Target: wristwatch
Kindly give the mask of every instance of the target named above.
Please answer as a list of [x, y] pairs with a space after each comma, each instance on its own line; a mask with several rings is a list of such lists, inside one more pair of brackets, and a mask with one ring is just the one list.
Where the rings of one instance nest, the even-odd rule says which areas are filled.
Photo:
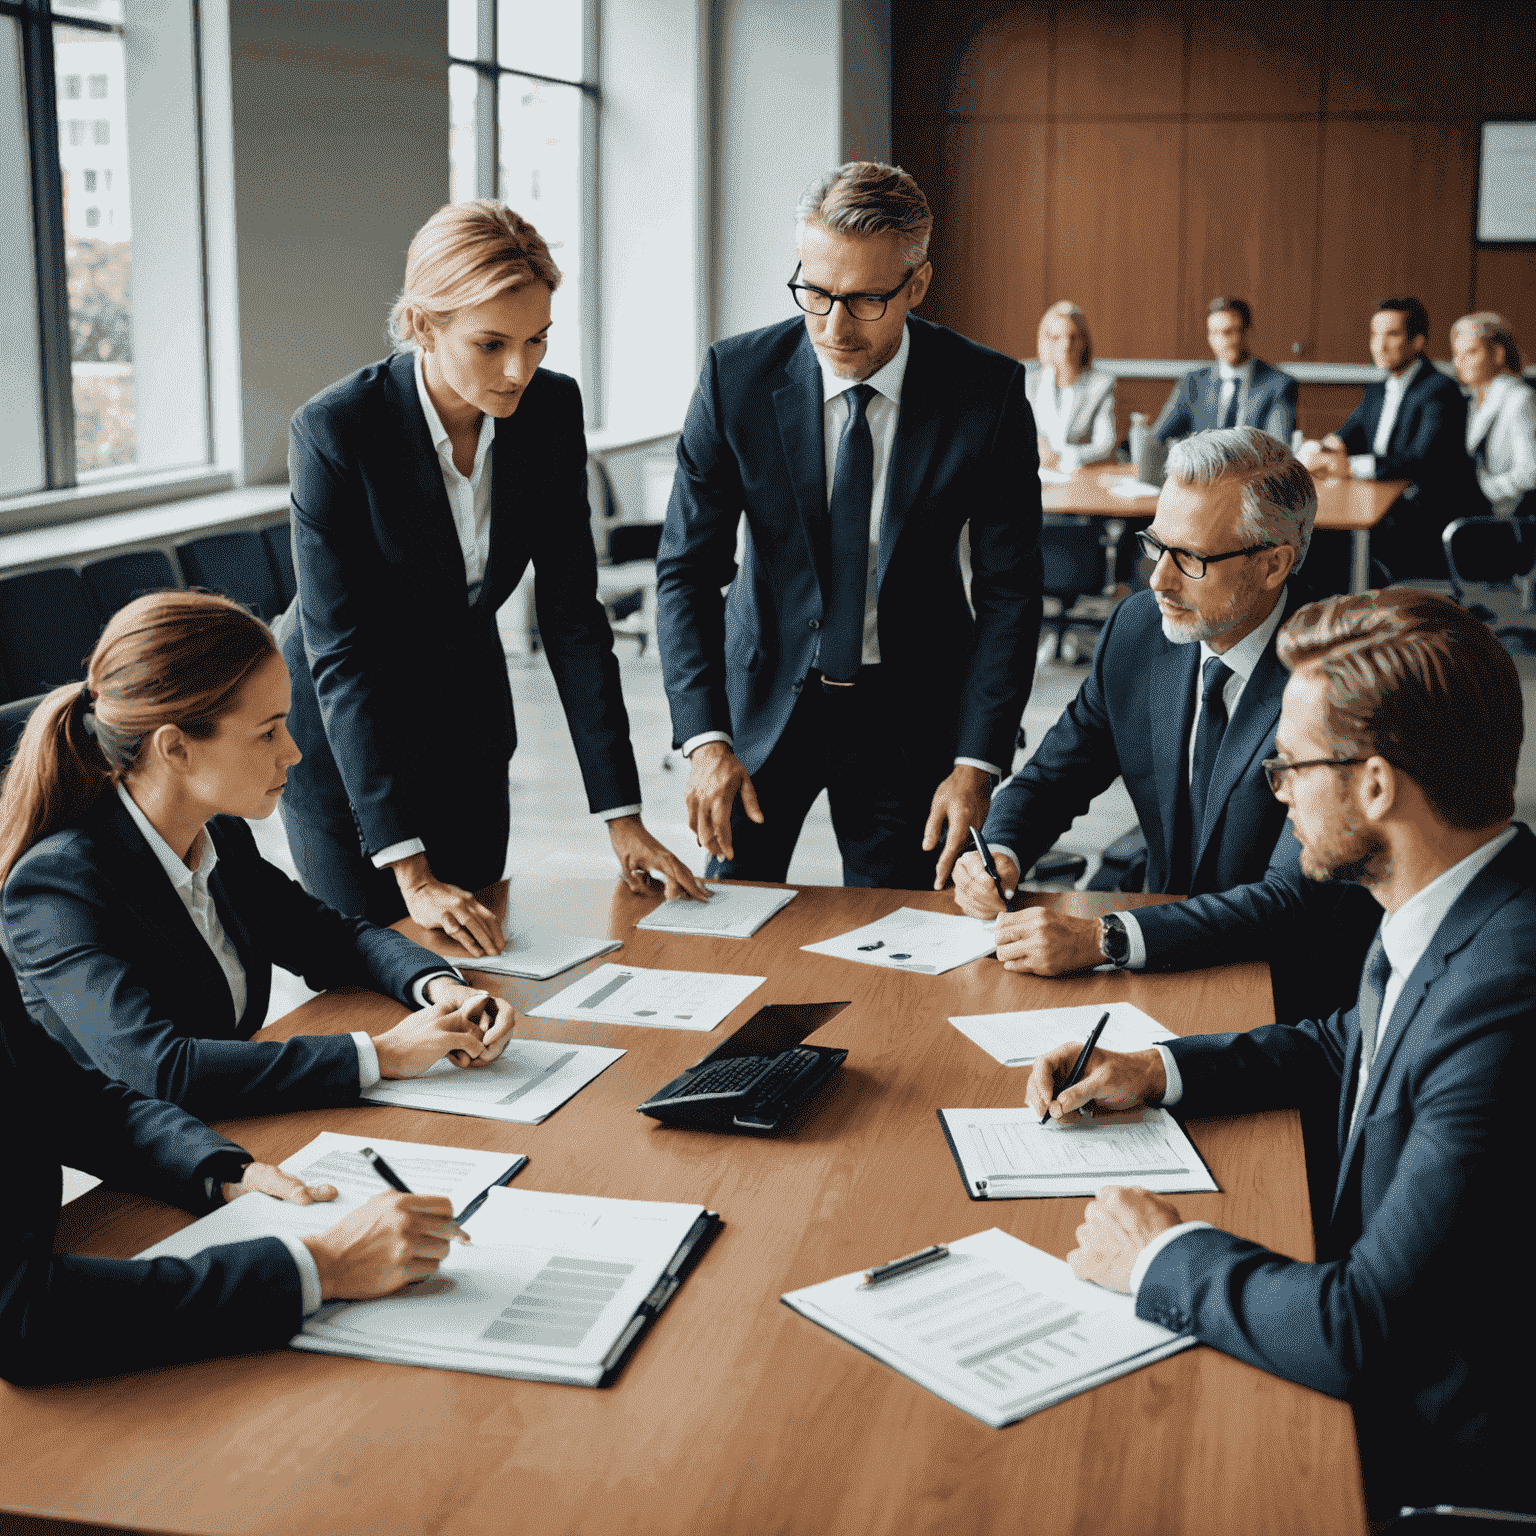
[[1123, 921], [1117, 914], [1111, 913], [1100, 919], [1100, 933], [1099, 946], [1104, 958], [1119, 968], [1123, 968], [1130, 960], [1130, 939]]

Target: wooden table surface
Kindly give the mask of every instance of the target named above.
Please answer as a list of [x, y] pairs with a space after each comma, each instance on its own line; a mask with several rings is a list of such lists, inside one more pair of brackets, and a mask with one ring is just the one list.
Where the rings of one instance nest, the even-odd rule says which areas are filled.
[[[1017, 1104], [1024, 1084], [946, 1023], [946, 1015], [1130, 999], [1178, 1034], [1251, 1027], [1269, 1019], [1268, 976], [1255, 964], [1179, 976], [1098, 975], [1050, 980], [1011, 975], [989, 958], [936, 978], [886, 972], [798, 950], [905, 904], [954, 911], [948, 895], [808, 887], [750, 942], [633, 932], [654, 902], [602, 881], [553, 882], [541, 922], [624, 939], [624, 962], [767, 976], [768, 980], [713, 1034], [526, 1020], [528, 1035], [623, 1046], [628, 1053], [544, 1124], [533, 1128], [373, 1105], [227, 1122], [219, 1127], [263, 1160], [281, 1161], [323, 1129], [529, 1154], [517, 1187], [708, 1204], [727, 1225], [612, 1387], [600, 1391], [281, 1351], [53, 1388], [0, 1388], [0, 1510], [166, 1532], [615, 1533], [973, 1533], [993, 1530], [1344, 1533], [1365, 1530], [1356, 1448], [1347, 1406], [1198, 1347], [1000, 1430], [991, 1430], [779, 1304], [780, 1293], [994, 1225], [1061, 1257], [1071, 1249], [1082, 1199], [970, 1203], [936, 1121], [936, 1107]], [[786, 1133], [770, 1141], [662, 1128], [632, 1108], [767, 1001], [853, 1000], [816, 1039], [850, 1049], [847, 1064]], [[1178, 1207], [1301, 1259], [1313, 1256], [1298, 1119], [1283, 1112], [1189, 1124], [1222, 1193], [1176, 1196]], [[63, 1210], [60, 1249], [127, 1256], [187, 1224], [184, 1211], [97, 1188]], [[336, 993], [315, 999], [270, 1028], [273, 1036], [389, 1027], [405, 1010], [380, 996]], [[524, 1009], [570, 983], [572, 972], [542, 984], [482, 978]], [[1031, 898], [1090, 915], [1147, 898], [1071, 894]]]

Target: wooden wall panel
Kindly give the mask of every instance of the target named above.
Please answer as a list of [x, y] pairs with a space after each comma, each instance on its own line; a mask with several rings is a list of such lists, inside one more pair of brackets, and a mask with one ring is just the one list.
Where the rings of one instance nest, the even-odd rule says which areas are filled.
[[[987, 16], [977, 21], [951, 55], [943, 107], [944, 113], [955, 116], [987, 115], [1042, 116], [1049, 112], [1049, 7], [1041, 0], [1034, 3], [1018, 5], [1004, 14]], [[932, 22], [934, 13], [930, 7], [927, 46], [936, 53]], [[955, 18], [946, 12], [946, 24], [953, 25]]]
[[1071, 298], [1088, 314], [1098, 354], [1117, 357], [1171, 357], [1176, 355], [1178, 301], [1180, 127], [1175, 123], [1120, 123], [1063, 123], [1058, 128], [1052, 227], [1046, 231], [1047, 277], [1052, 299]]
[[1297, 424], [1309, 439], [1318, 440], [1339, 427], [1353, 410], [1361, 398], [1364, 386], [1356, 384], [1343, 385], [1302, 383], [1298, 388]]
[[1182, 108], [1185, 8], [1178, 0], [1074, 0], [1056, 6], [1057, 34], [1056, 110], [1064, 116], [1118, 116], [1136, 114], [1177, 114]]
[[1117, 443], [1128, 441], [1131, 412], [1141, 411], [1150, 422], [1155, 421], [1174, 386], [1173, 381], [1121, 378], [1116, 381], [1115, 397], [1117, 432]]
[[1290, 0], [1282, 6], [1271, 0], [1222, 0], [1221, 5], [1198, 5], [1193, 9], [1190, 56], [1189, 112], [1193, 114], [1314, 113], [1320, 109], [1323, 59], [1315, 42], [1323, 33], [1324, 0]]
[[1536, 25], [1533, 21], [1530, 0], [1484, 0], [1481, 59], [1479, 71], [1481, 91], [1479, 110], [1484, 117], [1511, 117], [1536, 116]]
[[1336, 0], [1329, 6], [1328, 47], [1328, 108], [1330, 112], [1397, 113], [1425, 116], [1478, 110], [1477, 38], [1479, 5], [1473, 0], [1435, 0], [1431, 3], [1361, 3], [1357, 0]]
[[[1317, 121], [1190, 123], [1185, 163], [1187, 251], [1183, 294], [1179, 305], [1179, 357], [1204, 357], [1208, 351], [1205, 328], [1207, 302], [1217, 294], [1246, 298], [1254, 312], [1253, 345], [1255, 354], [1277, 364], [1309, 356], [1314, 261], [1317, 233], [1316, 159], [1319, 130]], [[1263, 188], [1265, 195], [1253, 196], [1252, 188]]]
[[1536, 252], [1530, 249], [1483, 247], [1477, 251], [1476, 287], [1473, 309], [1492, 310], [1505, 316], [1511, 323], [1526, 366], [1536, 365]]

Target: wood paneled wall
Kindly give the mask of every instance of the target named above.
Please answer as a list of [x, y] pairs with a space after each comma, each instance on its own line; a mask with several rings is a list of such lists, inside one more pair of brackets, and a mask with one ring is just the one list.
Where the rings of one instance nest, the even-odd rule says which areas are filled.
[[[923, 313], [1014, 356], [1033, 356], [1038, 318], [1050, 302], [1070, 297], [1087, 311], [1101, 357], [1206, 358], [1205, 303], [1217, 293], [1242, 295], [1253, 306], [1255, 352], [1271, 361], [1367, 363], [1368, 318], [1383, 295], [1413, 292], [1429, 307], [1432, 356], [1449, 357], [1449, 324], [1469, 309], [1500, 309], [1536, 355], [1536, 252], [1480, 247], [1473, 241], [1479, 125], [1483, 118], [1536, 116], [1536, 11], [1516, 0], [1184, 0], [894, 0], [894, 155], [924, 186], [935, 211], [935, 279]], [[1303, 414], [1333, 424], [1336, 386], [1303, 387]]]

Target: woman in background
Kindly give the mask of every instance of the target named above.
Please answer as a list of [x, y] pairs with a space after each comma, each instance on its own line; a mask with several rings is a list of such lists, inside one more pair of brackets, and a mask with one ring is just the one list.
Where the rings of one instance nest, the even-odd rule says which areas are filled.
[[1053, 304], [1041, 319], [1037, 340], [1038, 362], [1026, 362], [1026, 392], [1037, 424], [1040, 465], [1069, 473], [1080, 465], [1098, 462], [1111, 457], [1115, 443], [1114, 377], [1093, 367], [1091, 338], [1085, 313], [1069, 300]]
[[[1493, 312], [1477, 312], [1459, 318], [1450, 330], [1453, 358], [1459, 382], [1472, 393], [1472, 409], [1467, 416], [1466, 447], [1475, 464], [1480, 487], [1495, 516], [1513, 517], [1524, 498], [1536, 488], [1536, 393], [1521, 377], [1521, 354], [1507, 319]], [[1526, 507], [1529, 516], [1536, 508]]]

